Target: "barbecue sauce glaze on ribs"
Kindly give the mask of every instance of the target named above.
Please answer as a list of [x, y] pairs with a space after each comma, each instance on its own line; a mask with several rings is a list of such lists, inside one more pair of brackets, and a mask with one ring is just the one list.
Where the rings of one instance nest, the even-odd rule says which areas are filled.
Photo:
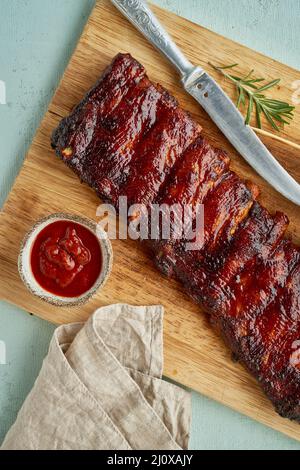
[[194, 206], [204, 203], [204, 246], [196, 252], [186, 251], [186, 240], [155, 240], [152, 244], [156, 265], [168, 276], [174, 276], [181, 281], [192, 298], [206, 311], [234, 353], [258, 380], [280, 415], [300, 421], [300, 249], [283, 237], [288, 224], [287, 217], [281, 213], [271, 214], [257, 202], [258, 190], [256, 186], [245, 182], [229, 169], [229, 157], [222, 151], [214, 148], [201, 136], [201, 128], [165, 89], [150, 82], [143, 67], [128, 54], [118, 54], [99, 81], [69, 116], [62, 120], [52, 137], [52, 145], [58, 155], [80, 178], [94, 189], [102, 199], [117, 205], [119, 196], [128, 196], [128, 204], [141, 203], [190, 204]]

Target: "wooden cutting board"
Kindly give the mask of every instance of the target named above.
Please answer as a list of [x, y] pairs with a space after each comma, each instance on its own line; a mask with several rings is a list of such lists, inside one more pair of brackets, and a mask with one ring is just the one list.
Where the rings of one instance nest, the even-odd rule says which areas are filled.
[[[136, 241], [113, 241], [114, 265], [112, 274], [104, 289], [83, 308], [56, 308], [40, 301], [29, 293], [20, 281], [17, 270], [17, 260], [20, 242], [25, 233], [38, 218], [57, 211], [65, 211], [84, 215], [96, 220], [96, 209], [99, 202], [92, 190], [80, 184], [76, 176], [56, 157], [50, 147], [50, 134], [61, 118], [67, 115], [97, 79], [116, 53], [127, 51], [144, 64], [151, 78], [168, 88], [204, 127], [204, 132], [212, 143], [228, 150], [232, 157], [232, 166], [241, 176], [251, 179], [259, 184], [262, 190], [261, 201], [272, 211], [280, 209], [289, 215], [291, 222], [290, 231], [295, 241], [300, 243], [300, 233], [299, 208], [281, 197], [251, 169], [235, 151], [193, 99], [183, 91], [173, 70], [159, 54], [117, 11], [107, 0], [98, 2], [89, 20], [60, 85], [38, 130], [19, 175], [0, 215], [0, 297], [54, 323], [72, 322], [86, 319], [98, 306], [119, 302], [135, 304], [163, 304], [165, 308], [164, 333], [165, 375], [288, 435], [300, 440], [300, 426], [279, 417], [254, 380], [239, 364], [232, 362], [230, 352], [210, 326], [208, 320], [175, 281], [166, 279], [155, 270], [150, 259]], [[270, 79], [279, 77], [283, 80], [275, 93], [276, 97], [290, 101], [293, 92], [292, 83], [300, 78], [299, 72], [246, 48], [166, 11], [153, 7], [156, 14], [191, 61], [209, 69], [229, 94], [233, 97], [232, 87], [211, 70], [207, 63], [209, 59], [219, 65], [239, 62], [241, 72], [247, 72], [254, 66], [257, 74]], [[296, 179], [300, 182], [300, 153], [286, 145], [266, 137], [265, 142], [277, 158]], [[300, 110], [298, 106], [294, 120], [281, 135], [300, 145]]]

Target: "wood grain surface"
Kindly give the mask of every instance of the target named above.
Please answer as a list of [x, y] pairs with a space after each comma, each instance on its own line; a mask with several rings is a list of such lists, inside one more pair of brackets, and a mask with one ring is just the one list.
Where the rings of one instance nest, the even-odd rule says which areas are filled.
[[[86, 186], [80, 184], [76, 176], [57, 159], [50, 147], [50, 134], [61, 118], [66, 116], [93, 84], [118, 51], [129, 52], [145, 66], [151, 79], [167, 87], [203, 126], [205, 134], [213, 144], [225, 148], [232, 156], [232, 168], [242, 176], [258, 183], [261, 189], [261, 201], [270, 211], [281, 210], [288, 214], [291, 222], [289, 231], [295, 242], [300, 243], [300, 233], [299, 208], [280, 196], [251, 169], [235, 151], [197, 103], [183, 91], [173, 70], [159, 54], [106, 0], [98, 2], [89, 20], [60, 85], [41, 124], [19, 175], [0, 215], [0, 297], [54, 323], [70, 322], [86, 319], [97, 306], [118, 302], [137, 304], [163, 304], [165, 308], [164, 333], [165, 355], [165, 375], [300, 441], [300, 426], [281, 418], [276, 414], [252, 377], [239, 364], [232, 362], [230, 352], [210, 326], [208, 320], [175, 281], [166, 279], [156, 271], [149, 256], [138, 243], [131, 241], [113, 241], [114, 265], [112, 274], [106, 286], [83, 308], [56, 308], [41, 301], [27, 292], [18, 275], [17, 264], [20, 243], [26, 232], [38, 218], [57, 211], [65, 211], [83, 215], [96, 220], [96, 211], [99, 201], [94, 193]], [[153, 7], [156, 14], [191, 61], [209, 69], [228, 93], [233, 97], [232, 85], [221, 79], [207, 64], [209, 60], [219, 65], [239, 62], [241, 72], [248, 72], [254, 65], [256, 73], [270, 79], [281, 77], [282, 81], [276, 92], [276, 97], [291, 101], [293, 81], [300, 79], [300, 72], [279, 63], [159, 8]], [[265, 143], [287, 170], [300, 182], [299, 151], [268, 137], [263, 137]], [[300, 112], [297, 108], [293, 122], [280, 135], [300, 145]]]

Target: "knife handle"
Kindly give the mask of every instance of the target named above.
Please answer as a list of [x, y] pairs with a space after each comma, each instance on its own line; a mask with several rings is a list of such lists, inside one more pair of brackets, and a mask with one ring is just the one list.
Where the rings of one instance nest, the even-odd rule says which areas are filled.
[[111, 0], [112, 2], [143, 35], [158, 49], [162, 52], [178, 71], [182, 78], [191, 72], [195, 67], [191, 64], [173, 41], [144, 1], [140, 0]]

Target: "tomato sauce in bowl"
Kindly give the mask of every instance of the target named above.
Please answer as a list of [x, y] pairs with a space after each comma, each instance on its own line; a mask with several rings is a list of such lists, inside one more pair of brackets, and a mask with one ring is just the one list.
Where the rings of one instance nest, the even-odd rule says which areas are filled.
[[19, 257], [19, 271], [22, 279], [27, 288], [34, 294], [47, 301], [56, 305], [75, 305], [86, 302], [105, 282], [110, 272], [112, 263], [112, 250], [110, 242], [105, 232], [97, 229], [96, 224], [92, 221], [76, 216], [65, 214], [54, 214], [37, 222], [24, 239]]
[[95, 234], [85, 227], [77, 223], [65, 220], [61, 220], [52, 223], [46, 226], [37, 236], [32, 247], [31, 256], [31, 266], [32, 272], [36, 280], [43, 288], [52, 293], [59, 296], [72, 297], [77, 297], [88, 291], [95, 283], [102, 269], [102, 251], [98, 240]]

